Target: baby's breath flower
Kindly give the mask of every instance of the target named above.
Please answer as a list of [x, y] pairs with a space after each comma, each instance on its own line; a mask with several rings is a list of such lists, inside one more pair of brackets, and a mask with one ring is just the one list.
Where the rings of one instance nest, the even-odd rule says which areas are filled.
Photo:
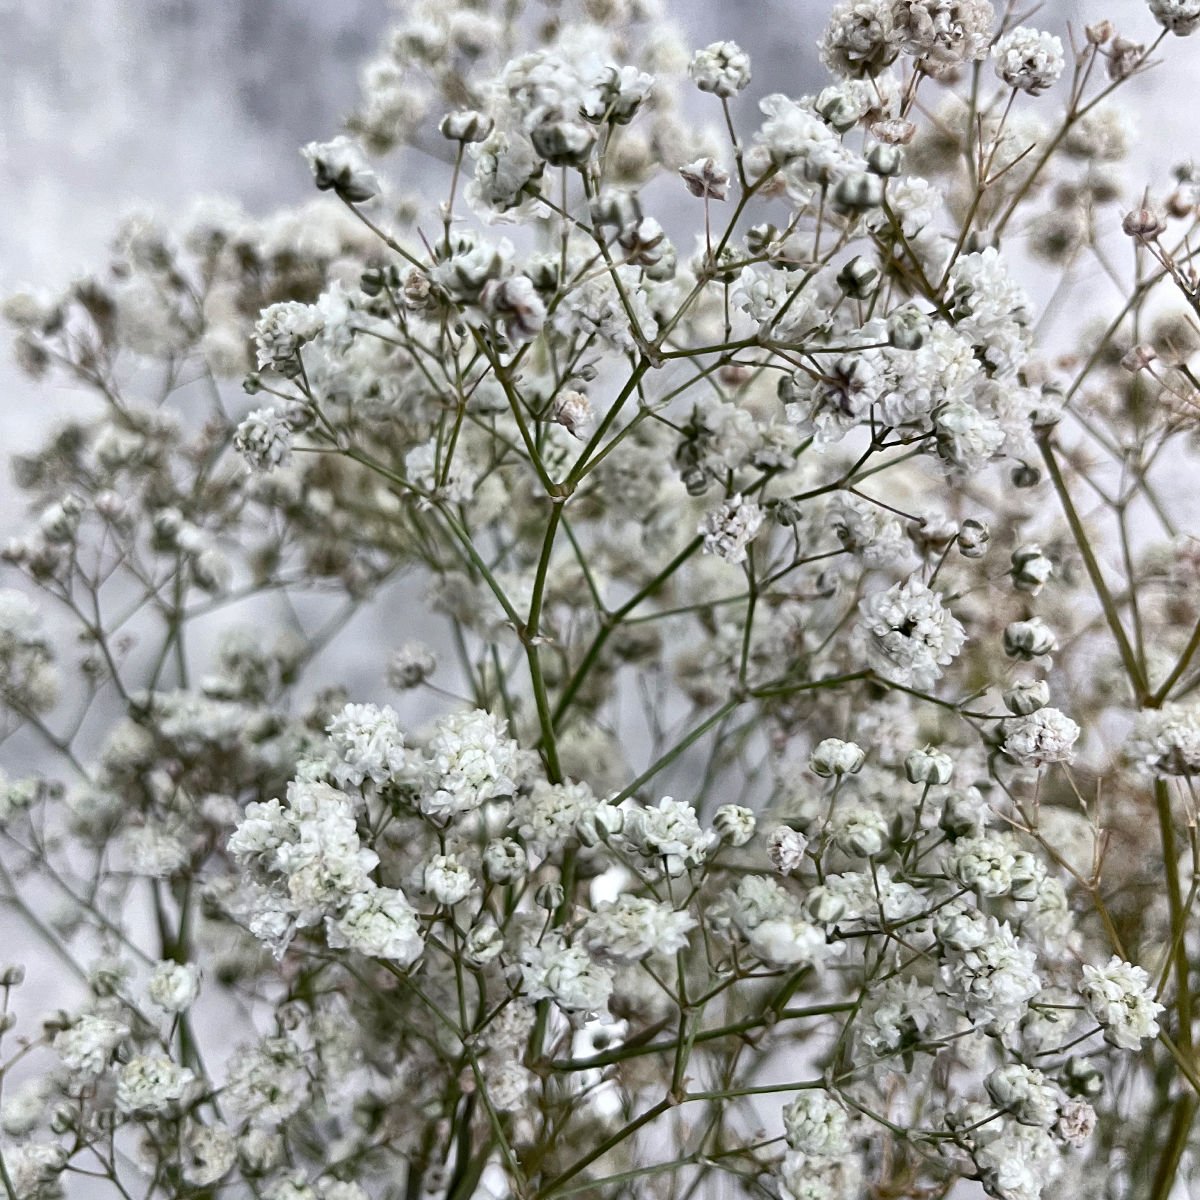
[[855, 743], [835, 738], [827, 738], [819, 742], [810, 755], [809, 762], [810, 769], [819, 776], [826, 777], [854, 774], [861, 770], [865, 761], [865, 751]]
[[1152, 15], [1164, 29], [1179, 36], [1188, 36], [1200, 27], [1200, 0], [1148, 0], [1148, 5]]
[[1146, 1038], [1157, 1036], [1159, 1029], [1157, 1018], [1164, 1006], [1154, 999], [1149, 976], [1145, 970], [1113, 956], [1103, 969], [1086, 963], [1082, 968], [1083, 980], [1081, 989], [1088, 1011], [1103, 1028], [1105, 1039], [1113, 1045], [1132, 1050], [1137, 1049]]
[[1062, 42], [1057, 36], [1025, 26], [1018, 26], [1005, 33], [995, 44], [991, 51], [997, 74], [1002, 81], [1012, 88], [1035, 95], [1052, 86], [1062, 74], [1065, 66]]
[[689, 65], [689, 73], [699, 89], [729, 99], [746, 88], [751, 80], [749, 56], [733, 41], [716, 42], [695, 52]]
[[194, 964], [171, 961], [162, 961], [157, 964], [148, 985], [147, 993], [151, 1001], [167, 1012], [178, 1013], [186, 1011], [194, 1002], [199, 991], [200, 975], [199, 967]]
[[234, 439], [234, 446], [253, 470], [268, 471], [287, 464], [291, 457], [293, 445], [293, 432], [290, 422], [278, 408], [263, 408], [252, 412], [238, 425]]
[[1079, 726], [1059, 710], [1051, 707], [1042, 707], [1029, 714], [1008, 719], [1004, 723], [1004, 751], [1015, 760], [1024, 766], [1039, 766], [1055, 762], [1071, 762], [1074, 758], [1074, 745], [1080, 734]]
[[941, 668], [952, 662], [965, 644], [966, 636], [962, 625], [943, 607], [940, 595], [914, 577], [867, 597], [859, 604], [860, 626], [865, 635], [868, 663], [885, 678], [897, 683], [923, 688], [930, 687], [942, 673]]
[[697, 529], [703, 536], [703, 549], [705, 553], [713, 554], [734, 565], [744, 562], [747, 556], [747, 546], [759, 535], [765, 520], [764, 510], [754, 502], [741, 495], [735, 495], [708, 514]]
[[180, 1066], [161, 1056], [144, 1055], [134, 1057], [118, 1071], [116, 1100], [118, 1109], [124, 1112], [162, 1112], [184, 1097], [197, 1078], [190, 1069]]
[[353, 203], [361, 203], [379, 194], [379, 184], [374, 172], [368, 164], [360, 146], [351, 139], [343, 135], [325, 143], [310, 142], [303, 149], [303, 155], [310, 165], [317, 188], [323, 190], [334, 190], [339, 197]]

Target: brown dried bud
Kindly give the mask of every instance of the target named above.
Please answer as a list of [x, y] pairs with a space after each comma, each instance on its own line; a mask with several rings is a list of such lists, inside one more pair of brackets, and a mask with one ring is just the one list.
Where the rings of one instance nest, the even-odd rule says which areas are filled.
[[909, 121], [901, 119], [889, 119], [876, 122], [870, 126], [870, 134], [880, 142], [891, 145], [908, 145], [913, 139], [917, 131], [916, 125]]
[[1108, 52], [1107, 73], [1114, 82], [1124, 80], [1134, 73], [1145, 57], [1145, 47], [1142, 45], [1118, 36], [1113, 42]]
[[1107, 20], [1103, 20], [1094, 24], [1084, 27], [1087, 40], [1092, 46], [1101, 46], [1114, 36], [1115, 30], [1113, 24]]
[[1133, 346], [1121, 359], [1121, 366], [1131, 373], [1136, 373], [1149, 367], [1158, 357], [1152, 346], [1144, 343]]
[[1127, 212], [1122, 224], [1123, 231], [1127, 236], [1146, 243], [1156, 240], [1166, 229], [1166, 223], [1157, 212], [1149, 208], [1144, 207]]

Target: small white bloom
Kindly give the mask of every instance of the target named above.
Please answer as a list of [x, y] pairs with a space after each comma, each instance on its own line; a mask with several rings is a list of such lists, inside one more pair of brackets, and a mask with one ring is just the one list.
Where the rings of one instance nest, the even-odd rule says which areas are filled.
[[919, 688], [929, 688], [941, 676], [943, 667], [952, 662], [965, 645], [966, 637], [963, 627], [943, 605], [940, 594], [930, 589], [915, 576], [884, 591], [868, 595], [859, 604], [860, 626], [866, 637], [868, 663], [884, 677], [894, 682]]
[[1023, 716], [1010, 718], [1004, 721], [1004, 751], [1021, 765], [1039, 767], [1048, 763], [1074, 761], [1074, 745], [1080, 734], [1079, 726], [1059, 710], [1052, 707], [1043, 707]]
[[1025, 26], [1017, 26], [1006, 33], [993, 45], [992, 54], [997, 76], [1010, 87], [1035, 95], [1045, 90], [1057, 82], [1065, 67], [1062, 42], [1057, 36]]
[[695, 52], [689, 65], [689, 73], [698, 88], [723, 98], [731, 98], [748, 86], [751, 76], [749, 56], [733, 41], [716, 42]]
[[293, 439], [292, 427], [283, 413], [277, 408], [262, 408], [254, 411], [247, 415], [238, 426], [234, 437], [234, 446], [252, 469], [268, 472], [280, 466], [286, 465], [292, 455]]
[[343, 135], [325, 143], [310, 142], [303, 148], [302, 153], [311, 168], [318, 190], [334, 190], [338, 196], [353, 203], [360, 203], [370, 199], [379, 193], [379, 181], [368, 163], [360, 146], [350, 138]]
[[405, 967], [417, 959], [423, 950], [423, 941], [417, 914], [400, 890], [380, 887], [353, 895], [341, 916], [326, 918], [326, 933], [328, 944], [333, 948], [347, 947], [365, 955], [392, 960]]
[[786, 1141], [792, 1149], [810, 1155], [824, 1157], [842, 1155], [849, 1150], [849, 1121], [846, 1109], [824, 1090], [813, 1089], [802, 1092], [782, 1110]]
[[184, 1097], [196, 1078], [192, 1070], [180, 1066], [162, 1056], [142, 1055], [133, 1058], [118, 1071], [116, 1100], [118, 1109], [125, 1112], [163, 1111]]
[[707, 514], [697, 529], [703, 536], [703, 549], [705, 553], [713, 554], [734, 565], [744, 562], [747, 556], [747, 547], [761, 531], [766, 516], [761, 507], [742, 495], [735, 495]]
[[195, 1000], [199, 990], [200, 970], [196, 965], [163, 960], [157, 964], [148, 985], [148, 994], [151, 1001], [167, 1012], [178, 1013], [186, 1011]]
[[1085, 963], [1081, 989], [1088, 1011], [1103, 1026], [1105, 1039], [1113, 1045], [1130, 1050], [1137, 1050], [1144, 1039], [1156, 1036], [1159, 1031], [1157, 1018], [1164, 1006], [1154, 999], [1147, 971], [1113, 956], [1105, 967], [1099, 968]]
[[475, 882], [470, 871], [452, 854], [445, 855], [439, 854], [433, 856], [423, 870], [423, 885], [425, 892], [440, 904], [451, 906], [466, 898], [474, 890]]

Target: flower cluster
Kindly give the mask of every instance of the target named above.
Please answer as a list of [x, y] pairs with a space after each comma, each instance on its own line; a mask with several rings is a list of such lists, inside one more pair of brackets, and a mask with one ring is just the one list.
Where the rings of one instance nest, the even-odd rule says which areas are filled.
[[[61, 1010], [31, 1021], [18, 967], [0, 968], [0, 1183], [19, 1200], [54, 1200], [84, 1179], [127, 1197], [223, 1195], [279, 1200], [549, 1200], [560, 1195], [764, 1195], [794, 1200], [985, 1193], [1000, 1200], [1168, 1185], [1188, 1160], [1196, 939], [1200, 553], [1159, 470], [1195, 455], [1200, 292], [1190, 260], [1200, 181], [1185, 164], [1162, 195], [1122, 191], [1127, 130], [1110, 97], [1157, 49], [1099, 22], [1071, 41], [998, 15], [989, 0], [837, 0], [819, 44], [825, 85], [802, 96], [764, 89], [736, 41], [689, 48], [655, 0], [413, 0], [370, 63], [346, 134], [304, 147], [320, 203], [262, 221], [210, 204], [173, 227], [140, 217], [123, 227], [106, 271], [5, 305], [28, 373], [68, 379], [97, 400], [14, 465], [34, 517], [2, 552], [14, 586], [0, 589], [0, 739], [16, 748], [0, 787], [0, 902], [37, 939]], [[1069, 346], [1034, 260], [1128, 286]], [[1148, 0], [1164, 37], [1200, 28], [1193, 0]]]

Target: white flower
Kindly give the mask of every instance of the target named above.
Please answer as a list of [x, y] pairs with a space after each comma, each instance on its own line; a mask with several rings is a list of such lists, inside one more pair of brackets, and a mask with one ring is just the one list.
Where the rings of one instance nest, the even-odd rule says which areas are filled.
[[1163, 28], [1179, 36], [1188, 36], [1200, 27], [1200, 0], [1147, 0], [1151, 14]]
[[318, 189], [335, 191], [338, 196], [352, 203], [360, 203], [370, 199], [380, 192], [378, 179], [368, 164], [360, 146], [343, 134], [326, 143], [309, 142], [301, 151], [311, 169]]
[[242, 1050], [231, 1057], [228, 1078], [221, 1097], [232, 1111], [249, 1119], [251, 1123], [267, 1128], [278, 1124], [299, 1111], [308, 1103], [310, 1092], [310, 1078], [302, 1052], [289, 1037], [265, 1038], [252, 1048]]
[[1166, 704], [1161, 709], [1143, 711], [1139, 716], [1133, 733], [1125, 745], [1124, 755], [1131, 763], [1152, 774], [1168, 776], [1189, 776], [1200, 774], [1200, 710], [1193, 706]]
[[318, 307], [293, 301], [275, 303], [264, 310], [254, 328], [254, 336], [257, 348], [257, 361], [260, 369], [272, 368], [288, 376], [297, 375], [299, 367], [296, 357], [302, 346], [321, 334], [325, 326], [325, 317]]
[[724, 98], [731, 98], [748, 86], [751, 77], [749, 56], [733, 41], [716, 42], [694, 53], [689, 66], [689, 73], [699, 89]]
[[995, 837], [981, 836], [961, 838], [954, 842], [946, 857], [947, 868], [964, 887], [972, 888], [981, 896], [998, 896], [1006, 894], [1011, 888], [1016, 861], [1012, 851], [1005, 841]]
[[821, 60], [831, 71], [848, 76], [870, 75], [892, 62], [899, 52], [899, 43], [896, 37], [892, 0], [840, 0], [833, 10], [820, 43]]
[[991, 49], [997, 76], [1010, 87], [1035, 95], [1053, 85], [1060, 78], [1065, 66], [1062, 42], [1057, 36], [1025, 26], [1017, 26], [1003, 35]]
[[1080, 734], [1079, 726], [1059, 710], [1052, 707], [1043, 707], [1023, 716], [1009, 718], [1003, 722], [1005, 752], [1021, 765], [1036, 767], [1055, 762], [1072, 762], [1074, 757], [1073, 747]]
[[897, 0], [893, 8], [897, 34], [906, 52], [920, 59], [928, 71], [936, 74], [985, 56], [994, 19], [994, 11], [990, 0]]
[[178, 1013], [186, 1011], [195, 1000], [199, 990], [200, 970], [196, 965], [161, 960], [156, 966], [148, 985], [148, 994], [151, 1001], [167, 1012]]
[[373, 704], [347, 704], [333, 719], [326, 729], [340, 761], [333, 766], [333, 776], [341, 786], [359, 786], [369, 779], [378, 786], [393, 780], [404, 771], [407, 764], [407, 756], [397, 714], [390, 706], [379, 707]]
[[622, 836], [643, 855], [660, 863], [672, 877], [678, 875], [687, 869], [702, 864], [717, 840], [715, 835], [702, 829], [693, 806], [664, 796], [657, 806], [633, 808], [627, 811]]
[[527, 794], [518, 795], [514, 801], [509, 824], [531, 848], [542, 854], [549, 854], [561, 849], [576, 836], [577, 826], [602, 806], [586, 783], [551, 784], [538, 778]]
[[630, 895], [623, 895], [614, 902], [603, 902], [587, 919], [584, 925], [583, 938], [588, 948], [599, 955], [619, 961], [633, 962], [652, 954], [672, 955], [686, 946], [688, 932], [697, 925], [696, 919], [686, 912], [674, 910], [670, 905]]
[[379, 887], [353, 895], [340, 917], [326, 917], [326, 939], [331, 948], [347, 947], [368, 956], [393, 960], [406, 967], [419, 957], [424, 946], [417, 914], [399, 889]]
[[819, 742], [810, 754], [809, 765], [814, 773], [825, 778], [859, 773], [865, 761], [865, 752], [856, 743], [835, 738], [827, 738]]
[[253, 470], [268, 471], [287, 464], [292, 454], [293, 442], [292, 427], [282, 412], [277, 408], [262, 408], [254, 411], [247, 415], [238, 426], [234, 438], [234, 446]]
[[440, 904], [451, 906], [466, 898], [474, 890], [475, 882], [470, 871], [452, 854], [444, 855], [438, 854], [433, 856], [423, 869], [422, 884], [424, 891]]
[[518, 774], [519, 747], [507, 734], [507, 722], [483, 710], [474, 710], [449, 715], [438, 721], [426, 747], [425, 784], [418, 799], [418, 808], [426, 815], [442, 821], [473, 810], [494, 797], [512, 794], [516, 787], [513, 776]]
[[196, 1078], [191, 1070], [173, 1063], [170, 1059], [160, 1056], [144, 1055], [133, 1058], [118, 1071], [116, 1099], [117, 1107], [124, 1112], [162, 1111], [184, 1097]]
[[708, 513], [697, 529], [703, 536], [703, 549], [705, 553], [714, 554], [731, 564], [739, 564], [746, 560], [748, 546], [760, 532], [765, 519], [764, 511], [755, 503], [740, 495], [735, 495], [714, 510]]
[[1000, 1067], [990, 1073], [985, 1081], [986, 1090], [996, 1106], [1009, 1113], [1021, 1124], [1045, 1128], [1051, 1127], [1057, 1119], [1064, 1096], [1041, 1072], [1018, 1063]]
[[432, 675], [436, 669], [437, 660], [432, 650], [421, 642], [407, 642], [398, 648], [389, 660], [387, 668], [387, 683], [398, 691], [408, 690], [416, 687]]
[[803, 865], [809, 841], [804, 834], [785, 825], [780, 825], [770, 835], [768, 847], [768, 857], [775, 870], [784, 875], [789, 874], [797, 870]]
[[782, 1110], [786, 1140], [791, 1149], [810, 1155], [823, 1157], [843, 1155], [849, 1148], [849, 1120], [845, 1108], [824, 1090], [813, 1089], [802, 1092]]
[[203, 1188], [213, 1184], [229, 1171], [237, 1160], [237, 1146], [235, 1138], [227, 1127], [218, 1124], [208, 1126], [190, 1125], [181, 1139], [181, 1168], [184, 1179], [194, 1186]]
[[548, 937], [540, 946], [530, 946], [524, 951], [522, 971], [527, 999], [532, 1000], [551, 998], [566, 1012], [598, 1012], [606, 1010], [613, 988], [613, 976], [611, 971], [597, 963], [583, 947], [564, 946]]
[[480, 306], [486, 315], [500, 325], [508, 342], [516, 347], [532, 341], [543, 328], [546, 318], [546, 307], [530, 279], [524, 275], [517, 275], [504, 280], [492, 280], [485, 285], [480, 296]]
[[868, 662], [883, 677], [894, 682], [919, 688], [929, 688], [942, 675], [941, 668], [954, 660], [966, 641], [964, 628], [942, 605], [940, 594], [931, 590], [915, 576], [884, 591], [869, 595], [859, 603], [860, 626], [865, 634]]
[[1035, 969], [1036, 954], [1032, 947], [1019, 943], [1008, 924], [999, 924], [988, 917], [988, 935], [978, 946], [950, 956], [942, 968], [942, 980], [970, 1020], [1002, 1028], [1012, 1025], [1024, 1014], [1031, 999], [1041, 990], [1042, 982]]
[[57, 1033], [52, 1046], [68, 1069], [85, 1076], [95, 1076], [104, 1071], [117, 1047], [131, 1032], [128, 1027], [107, 1017], [84, 1014], [68, 1028]]
[[1157, 1019], [1164, 1007], [1153, 998], [1149, 977], [1145, 970], [1113, 956], [1104, 969], [1087, 964], [1082, 968], [1083, 980], [1081, 989], [1088, 1011], [1104, 1029], [1105, 1040], [1123, 1049], [1136, 1050], [1144, 1039], [1156, 1036], [1159, 1031]]

